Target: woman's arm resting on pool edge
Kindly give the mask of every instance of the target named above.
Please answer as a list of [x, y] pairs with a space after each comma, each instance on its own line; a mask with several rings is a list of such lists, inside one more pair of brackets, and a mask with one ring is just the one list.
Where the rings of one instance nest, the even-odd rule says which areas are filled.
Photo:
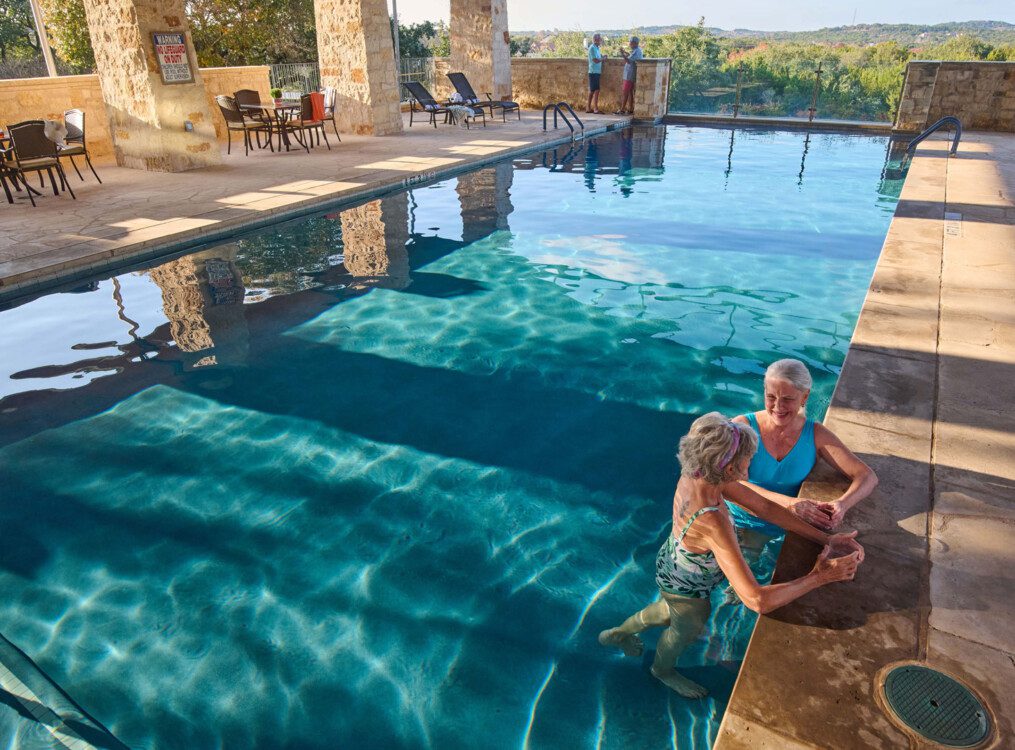
[[830, 430], [820, 423], [815, 422], [815, 440], [818, 453], [832, 466], [851, 480], [851, 484], [843, 494], [835, 501], [827, 504], [832, 512], [832, 527], [838, 526], [842, 521], [846, 511], [871, 494], [878, 484], [878, 478], [871, 468], [862, 461]]
[[727, 519], [711, 518], [704, 524], [708, 530], [712, 550], [721, 568], [743, 603], [752, 610], [764, 614], [779, 608], [821, 586], [832, 582], [852, 579], [859, 564], [859, 551], [843, 557], [832, 558], [832, 546], [825, 546], [811, 571], [803, 577], [788, 582], [763, 586], [759, 585], [743, 557], [731, 523]]

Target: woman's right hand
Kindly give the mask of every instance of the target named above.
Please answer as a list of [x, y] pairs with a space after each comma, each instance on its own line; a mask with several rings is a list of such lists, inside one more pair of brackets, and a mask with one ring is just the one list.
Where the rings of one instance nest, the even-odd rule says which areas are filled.
[[817, 559], [811, 573], [817, 577], [821, 584], [825, 584], [842, 581], [848, 581], [853, 579], [859, 564], [859, 552], [854, 552], [848, 555], [840, 557], [831, 557], [833, 551], [831, 545], [826, 545]]
[[817, 528], [827, 532], [833, 528], [831, 513], [826, 509], [827, 503], [821, 503], [806, 499], [798, 499], [789, 509], [802, 520]]

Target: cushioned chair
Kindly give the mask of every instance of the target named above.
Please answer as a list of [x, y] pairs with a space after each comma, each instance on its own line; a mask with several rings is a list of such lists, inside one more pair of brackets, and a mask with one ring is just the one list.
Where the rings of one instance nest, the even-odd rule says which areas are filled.
[[231, 154], [231, 132], [236, 131], [243, 132], [245, 152], [248, 156], [251, 143], [250, 138], [250, 133], [267, 133], [269, 145], [271, 145], [272, 128], [267, 122], [259, 120], [253, 120], [246, 118], [233, 97], [222, 95], [215, 96], [216, 101], [227, 127], [227, 154]]
[[487, 91], [485, 100], [480, 99], [464, 74], [460, 73], [449, 73], [448, 77], [465, 104], [476, 107], [486, 107], [490, 109], [492, 116], [494, 109], [499, 109], [502, 113], [502, 120], [506, 121], [506, 112], [515, 111], [520, 121], [520, 106], [516, 102], [504, 100], [493, 100], [491, 94]]
[[79, 177], [83, 182], [83, 177], [74, 160], [73, 156], [83, 156], [89, 168], [100, 184], [102, 182], [90, 160], [87, 148], [85, 133], [85, 113], [79, 109], [72, 109], [64, 112], [64, 122], [67, 133], [65, 137], [63, 146], [58, 146], [59, 157], [69, 159]]
[[[453, 117], [453, 110], [447, 106], [437, 102], [422, 83], [409, 81], [402, 84], [410, 94], [410, 128], [413, 123], [415, 113], [420, 112], [429, 115], [429, 121], [436, 129], [437, 125], [436, 118], [438, 114], [445, 114], [445, 124]], [[474, 106], [464, 105], [470, 112], [472, 118], [481, 117], [485, 128], [486, 123], [484, 110]], [[468, 120], [465, 121], [468, 127]]]
[[16, 182], [20, 180], [28, 189], [28, 194], [33, 206], [35, 206], [34, 196], [25, 176], [27, 172], [37, 172], [41, 175], [45, 170], [49, 175], [54, 195], [59, 195], [54, 174], [54, 169], [60, 180], [61, 186], [71, 194], [72, 198], [76, 199], [60, 163], [57, 144], [45, 136], [45, 123], [41, 120], [31, 120], [6, 127], [11, 142], [13, 158], [6, 165], [7, 172]]

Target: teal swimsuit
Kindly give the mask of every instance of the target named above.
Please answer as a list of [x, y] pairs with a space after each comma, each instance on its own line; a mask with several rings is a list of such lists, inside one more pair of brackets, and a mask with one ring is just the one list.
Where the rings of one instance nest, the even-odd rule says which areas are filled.
[[[802, 484], [815, 465], [817, 454], [814, 433], [814, 420], [807, 419], [800, 436], [791, 450], [781, 461], [777, 461], [764, 446], [755, 414], [744, 415], [754, 431], [759, 435], [758, 448], [749, 466], [748, 480], [767, 490], [794, 497], [798, 495]], [[736, 528], [756, 530], [768, 536], [778, 536], [783, 534], [784, 530], [757, 517], [727, 500], [727, 505]]]
[[666, 593], [693, 598], [708, 598], [711, 592], [725, 577], [712, 551], [701, 553], [691, 552], [682, 545], [682, 541], [694, 520], [703, 513], [721, 510], [718, 506], [700, 508], [687, 521], [677, 538], [671, 533], [657, 554], [656, 563], [656, 582], [660, 589]]

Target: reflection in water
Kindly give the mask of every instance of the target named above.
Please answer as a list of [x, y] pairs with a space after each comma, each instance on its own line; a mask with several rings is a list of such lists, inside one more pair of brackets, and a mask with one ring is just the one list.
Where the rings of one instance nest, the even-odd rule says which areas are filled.
[[811, 133], [807, 130], [804, 141], [797, 184], [799, 186], [803, 186], [803, 177], [805, 169], [805, 164], [810, 144]]
[[353, 279], [349, 286], [353, 289], [366, 289], [372, 287], [403, 289], [410, 285], [409, 259], [406, 245], [409, 239], [408, 220], [408, 193], [398, 193], [340, 212], [340, 219], [342, 231], [344, 267]]
[[232, 243], [209, 250], [197, 252], [163, 264], [148, 271], [148, 275], [162, 290], [163, 310], [170, 323], [173, 340], [183, 355], [184, 366], [190, 368], [214, 365], [236, 365], [246, 362], [249, 346], [249, 338], [243, 309], [244, 283], [236, 263], [237, 245]]
[[[740, 643], [748, 633], [717, 609], [711, 632], [688, 652], [689, 675], [713, 691], [703, 702], [680, 701], [655, 688], [636, 661], [614, 658], [596, 645], [597, 631], [650, 593], [653, 556], [667, 528], [659, 510], [672, 494], [673, 445], [693, 416], [708, 408], [734, 414], [755, 408], [762, 367], [777, 356], [797, 355], [815, 366], [814, 410], [827, 403], [892, 207], [870, 184], [882, 157], [880, 140], [845, 144], [817, 134], [810, 141], [807, 183], [795, 190], [803, 135], [736, 133], [738, 177], [722, 190], [732, 159], [725, 130], [659, 129], [629, 138], [616, 134], [549, 155], [545, 171], [538, 156], [414, 191], [260, 230], [233, 242], [101, 284], [98, 294], [52, 295], [0, 313], [1, 372], [14, 389], [0, 403], [0, 466], [18, 466], [0, 499], [0, 628], [125, 742], [135, 747], [364, 748], [459, 746], [478, 736], [490, 747], [707, 747], [714, 738], [742, 651], [717, 647]], [[210, 362], [245, 363], [222, 378]]]
[[463, 241], [467, 244], [474, 242], [498, 231], [508, 229], [508, 217], [513, 210], [510, 192], [513, 179], [513, 165], [509, 162], [502, 162], [492, 167], [461, 175], [457, 179], [457, 192], [460, 202], [463, 227]]

